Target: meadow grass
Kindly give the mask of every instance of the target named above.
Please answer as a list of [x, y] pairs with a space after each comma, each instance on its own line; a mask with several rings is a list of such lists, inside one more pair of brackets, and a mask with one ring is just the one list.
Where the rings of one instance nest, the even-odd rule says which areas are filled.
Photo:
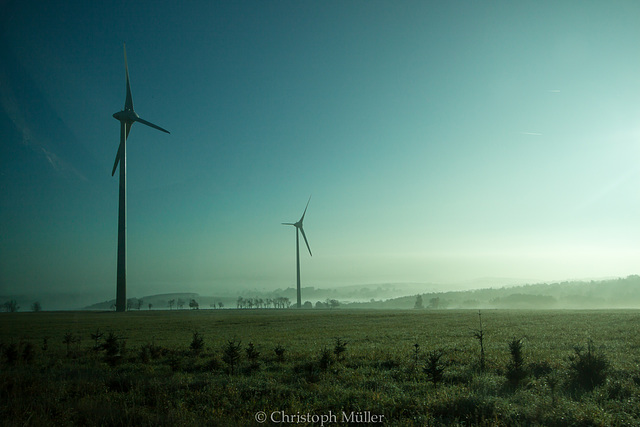
[[[435, 311], [285, 310], [257, 310], [175, 310], [171, 311], [2, 313], [0, 319], [1, 366], [0, 385], [1, 418], [6, 425], [78, 424], [90, 425], [256, 425], [256, 412], [265, 411], [268, 425], [286, 415], [335, 415], [339, 425], [343, 414], [371, 412], [388, 425], [639, 425], [640, 417], [640, 311], [482, 311], [486, 365], [482, 372], [479, 365], [480, 347], [472, 332], [479, 327], [477, 310]], [[596, 354], [606, 359], [605, 381], [587, 390], [575, 377], [571, 359], [576, 357], [575, 346], [586, 348], [591, 341]], [[515, 386], [506, 378], [511, 361], [509, 342], [521, 340], [525, 378]], [[436, 386], [423, 370], [429, 354], [442, 351], [443, 379]], [[224, 354], [230, 343], [240, 344], [238, 365], [231, 369]], [[114, 356], [108, 356], [104, 344], [110, 332], [118, 338]], [[204, 340], [202, 350], [193, 351], [194, 331]], [[98, 329], [104, 333], [97, 350], [91, 337]], [[338, 358], [334, 352], [338, 338], [345, 346]], [[313, 424], [294, 417], [289, 424]], [[285, 349], [281, 358], [275, 354], [277, 345]], [[252, 358], [246, 355], [248, 344], [253, 343]], [[65, 335], [75, 337], [65, 344]]]

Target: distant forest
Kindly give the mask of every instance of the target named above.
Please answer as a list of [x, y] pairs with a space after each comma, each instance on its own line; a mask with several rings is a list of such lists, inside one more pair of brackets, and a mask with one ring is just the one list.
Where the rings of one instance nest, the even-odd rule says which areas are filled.
[[527, 309], [588, 309], [611, 308], [640, 308], [640, 276], [633, 275], [625, 278], [599, 281], [569, 281], [546, 284], [536, 284], [508, 287], [449, 292], [433, 292], [378, 301], [372, 301], [364, 303], [352, 303], [344, 307], [355, 308], [408, 309], [486, 309], [490, 308]]

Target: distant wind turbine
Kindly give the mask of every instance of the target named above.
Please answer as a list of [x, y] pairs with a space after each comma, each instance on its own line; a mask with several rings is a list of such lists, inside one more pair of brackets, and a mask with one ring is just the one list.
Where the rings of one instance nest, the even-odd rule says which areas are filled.
[[301, 232], [305, 241], [307, 247], [311, 256], [312, 254], [304, 231], [303, 226], [303, 222], [310, 200], [311, 196], [308, 201], [302, 216], [298, 222], [294, 223], [281, 223], [284, 225], [290, 225], [296, 227], [296, 251], [297, 273], [297, 308], [301, 308], [301, 292], [300, 269], [299, 241], [299, 232]]
[[117, 274], [117, 282], [116, 311], [121, 312], [126, 311], [126, 205], [126, 141], [132, 125], [135, 121], [167, 133], [168, 131], [139, 117], [134, 110], [130, 86], [125, 44], [124, 49], [124, 55], [126, 78], [126, 98], [123, 110], [113, 114], [114, 118], [120, 121], [121, 128], [120, 135], [120, 143], [111, 175], [113, 176], [118, 165], [120, 162], [119, 191], [118, 241]]

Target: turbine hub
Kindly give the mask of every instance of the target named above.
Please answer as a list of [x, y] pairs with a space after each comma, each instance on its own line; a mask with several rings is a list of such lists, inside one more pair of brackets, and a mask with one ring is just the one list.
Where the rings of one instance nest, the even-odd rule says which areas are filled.
[[139, 117], [135, 111], [131, 110], [123, 110], [113, 114], [113, 117], [118, 120], [122, 122], [132, 123], [136, 121]]

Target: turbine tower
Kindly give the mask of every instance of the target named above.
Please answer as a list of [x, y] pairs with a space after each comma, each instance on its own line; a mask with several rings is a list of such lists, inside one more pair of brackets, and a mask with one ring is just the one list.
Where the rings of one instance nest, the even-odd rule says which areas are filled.
[[126, 141], [133, 123], [138, 122], [167, 133], [168, 131], [139, 117], [134, 110], [130, 86], [125, 44], [124, 49], [124, 55], [126, 78], [126, 98], [123, 110], [113, 114], [114, 118], [120, 121], [120, 143], [111, 175], [113, 176], [118, 165], [120, 162], [119, 191], [118, 239], [117, 272], [117, 284], [116, 307], [116, 312], [122, 312], [126, 311], [126, 207]]
[[303, 222], [310, 200], [311, 196], [308, 201], [302, 216], [298, 222], [294, 223], [282, 223], [282, 225], [290, 225], [296, 227], [296, 254], [297, 276], [297, 308], [301, 308], [301, 292], [300, 269], [299, 239], [299, 232], [301, 232], [305, 241], [307, 247], [311, 256], [312, 255], [303, 227]]

